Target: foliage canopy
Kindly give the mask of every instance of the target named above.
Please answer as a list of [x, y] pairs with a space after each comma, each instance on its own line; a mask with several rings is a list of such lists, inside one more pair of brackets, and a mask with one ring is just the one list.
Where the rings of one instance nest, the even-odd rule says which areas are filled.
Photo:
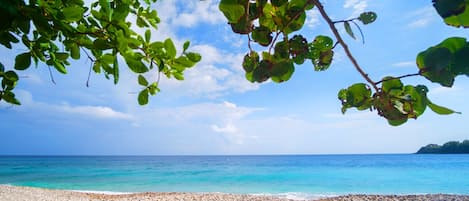
[[[184, 79], [183, 74], [184, 70], [193, 66], [202, 59], [199, 54], [186, 51], [189, 47], [189, 42], [184, 43], [182, 53], [178, 55], [173, 41], [169, 38], [163, 41], [152, 41], [150, 28], [156, 28], [160, 20], [157, 15], [157, 11], [151, 8], [151, 4], [157, 0], [120, 0], [116, 1], [102, 0], [97, 1], [88, 6], [84, 4], [83, 0], [32, 0], [27, 2], [19, 0], [4, 0], [0, 6], [0, 16], [2, 20], [0, 27], [0, 44], [7, 48], [11, 49], [13, 43], [21, 43], [29, 50], [16, 56], [14, 69], [20, 71], [28, 69], [33, 61], [37, 68], [39, 61], [61, 73], [66, 74], [67, 70], [66, 66], [70, 65], [70, 59], [79, 59], [85, 55], [92, 63], [90, 69], [97, 73], [103, 72], [106, 78], [112, 78], [115, 84], [119, 79], [119, 58], [123, 59], [131, 71], [139, 75], [138, 82], [143, 88], [138, 96], [138, 102], [142, 105], [147, 104], [149, 95], [154, 95], [159, 91], [158, 80], [149, 82], [142, 74], [153, 70], [164, 75], [180, 80]], [[5, 72], [4, 66], [0, 63], [0, 79], [2, 79], [2, 88], [0, 92], [0, 99], [13, 104], [20, 104], [13, 92], [19, 77], [16, 72], [12, 70]], [[133, 31], [131, 19], [133, 19], [138, 28], [147, 29], [143, 35]]]
[[[329, 68], [333, 60], [335, 46], [341, 45], [354, 66], [367, 83], [356, 83], [339, 91], [338, 98], [342, 104], [342, 112], [345, 113], [348, 109], [353, 108], [360, 110], [376, 110], [379, 115], [387, 119], [390, 125], [401, 125], [411, 118], [415, 119], [424, 113], [427, 107], [439, 114], [451, 114], [456, 112], [450, 109], [435, 104], [427, 98], [428, 88], [423, 85], [405, 85], [401, 79], [412, 76], [422, 76], [431, 81], [446, 87], [452, 87], [456, 76], [463, 75], [469, 76], [469, 44], [465, 38], [451, 37], [436, 45], [418, 54], [416, 61], [418, 68], [418, 73], [400, 76], [387, 76], [378, 81], [372, 80], [355, 59], [339, 33], [336, 26], [342, 24], [347, 34], [354, 39], [356, 39], [352, 24], [358, 29], [363, 37], [359, 22], [365, 25], [372, 23], [378, 18], [377, 14], [373, 12], [364, 12], [355, 18], [337, 21], [332, 21], [319, 0], [258, 0], [254, 1], [246, 0], [221, 0], [219, 8], [224, 14], [234, 33], [247, 35], [249, 52], [244, 56], [243, 67], [246, 72], [246, 78], [252, 82], [263, 82], [269, 79], [275, 82], [283, 82], [289, 80], [295, 70], [295, 65], [302, 64], [307, 61], [312, 63], [316, 71], [323, 71]], [[433, 6], [448, 25], [459, 27], [469, 27], [469, 8], [469, 1], [462, 0], [456, 1], [433, 0]], [[329, 26], [336, 41], [329, 36], [319, 35], [309, 39], [296, 32], [302, 29], [306, 18], [306, 10], [317, 9]], [[252, 43], [268, 48], [260, 53], [252, 49]]]
[[[240, 66], [245, 70], [246, 79], [252, 82], [262, 82], [269, 80], [279, 83], [289, 80], [298, 65], [310, 62], [316, 71], [326, 71], [333, 61], [335, 48], [340, 44], [355, 68], [364, 79], [365, 83], [356, 83], [339, 91], [338, 96], [344, 113], [350, 108], [375, 111], [387, 120], [390, 125], [401, 125], [411, 118], [415, 119], [424, 113], [427, 107], [439, 114], [452, 114], [456, 111], [435, 104], [427, 98], [428, 88], [423, 85], [405, 85], [401, 79], [412, 76], [420, 76], [446, 87], [452, 87], [456, 76], [463, 75], [469, 76], [469, 44], [465, 38], [451, 37], [419, 53], [416, 58], [417, 73], [400, 76], [388, 76], [376, 81], [370, 78], [353, 56], [337, 29], [336, 25], [342, 25], [349, 36], [356, 39], [355, 29], [363, 36], [359, 23], [366, 25], [374, 22], [378, 16], [375, 12], [365, 12], [352, 19], [332, 21], [320, 0], [220, 0], [219, 8], [226, 18], [234, 33], [247, 36], [249, 50]], [[104, 73], [105, 77], [117, 83], [119, 79], [119, 58], [123, 59], [131, 71], [137, 74], [137, 83], [143, 87], [138, 96], [139, 104], [144, 105], [148, 103], [149, 96], [158, 93], [159, 74], [163, 73], [166, 77], [184, 80], [184, 70], [193, 66], [202, 59], [198, 53], [187, 51], [190, 45], [188, 41], [183, 45], [183, 50], [179, 55], [173, 42], [170, 38], [163, 41], [152, 41], [150, 28], [156, 28], [159, 21], [156, 10], [150, 8], [157, 0], [98, 0], [90, 5], [84, 5], [83, 0], [4, 0], [0, 7], [0, 16], [3, 20], [0, 24], [0, 43], [6, 48], [12, 49], [14, 43], [22, 43], [28, 50], [17, 55], [15, 59], [14, 70], [7, 70], [0, 62], [0, 77], [1, 81], [0, 100], [20, 105], [13, 91], [19, 79], [16, 72], [28, 69], [33, 64], [43, 63], [61, 73], [65, 74], [71, 59], [79, 59], [85, 57], [93, 62], [89, 69], [97, 73]], [[458, 27], [469, 28], [469, 0], [432, 0], [433, 6], [447, 25]], [[307, 17], [306, 10], [317, 9], [332, 31], [333, 37], [323, 35], [307, 38], [297, 32], [302, 29]], [[143, 74], [154, 70], [158, 75], [156, 80], [150, 82]], [[132, 23], [147, 31], [141, 34], [132, 30]], [[251, 46], [255, 44], [265, 47], [265, 51], [255, 51]]]

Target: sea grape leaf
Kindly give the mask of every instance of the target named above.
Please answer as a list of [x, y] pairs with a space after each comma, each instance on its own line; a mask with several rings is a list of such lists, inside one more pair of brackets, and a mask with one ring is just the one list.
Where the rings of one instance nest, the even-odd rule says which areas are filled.
[[138, 96], [138, 101], [139, 105], [144, 105], [148, 104], [149, 92], [148, 88], [143, 89], [145, 90], [140, 91], [139, 95]]
[[442, 18], [446, 18], [454, 15], [458, 15], [462, 13], [466, 8], [466, 4], [465, 0], [449, 0], [451, 1], [445, 0], [433, 0], [433, 5], [435, 9], [436, 9], [438, 13]]
[[251, 52], [245, 55], [243, 61], [242, 65], [244, 70], [248, 73], [252, 72], [259, 64], [259, 56], [257, 52], [253, 51], [251, 51]]
[[275, 63], [272, 67], [272, 71], [271, 69], [270, 74], [272, 81], [279, 83], [281, 82], [288, 81], [291, 77], [294, 72], [294, 66], [293, 62], [289, 61], [281, 61], [283, 62]]
[[29, 52], [25, 53], [23, 53], [16, 56], [15, 61], [14, 69], [15, 68], [17, 70], [24, 70], [28, 68], [31, 64], [31, 53]]
[[344, 22], [344, 27], [347, 33], [354, 39], [356, 39], [356, 38], [352, 30], [349, 22], [347, 21]]
[[202, 58], [202, 56], [200, 54], [192, 52], [189, 52], [185, 54], [189, 60], [195, 63], [200, 61]]
[[381, 80], [383, 80], [382, 84], [382, 88], [383, 92], [388, 93], [392, 91], [392, 90], [396, 90], [401, 91], [403, 87], [403, 84], [400, 79], [397, 79], [393, 77], [386, 77]]
[[272, 33], [268, 28], [262, 26], [260, 27], [256, 27], [252, 32], [252, 39], [258, 43], [263, 46], [268, 46], [272, 41], [273, 40]]
[[441, 106], [437, 105], [433, 103], [429, 100], [427, 100], [427, 104], [431, 110], [438, 114], [443, 115], [447, 115], [455, 113], [460, 114], [462, 113], [458, 112], [457, 112], [448, 108]]
[[366, 25], [367, 24], [369, 24], [373, 22], [377, 19], [377, 14], [373, 12], [363, 12], [363, 14], [362, 12], [358, 18], [362, 23]]
[[140, 75], [138, 77], [138, 81], [139, 85], [144, 86], [148, 86], [148, 84], [149, 84], [147, 80], [144, 76]]
[[237, 0], [221, 0], [219, 4], [219, 10], [222, 11], [222, 12], [228, 20], [229, 23], [237, 23], [241, 17], [245, 15], [245, 7], [237, 2], [239, 1]]

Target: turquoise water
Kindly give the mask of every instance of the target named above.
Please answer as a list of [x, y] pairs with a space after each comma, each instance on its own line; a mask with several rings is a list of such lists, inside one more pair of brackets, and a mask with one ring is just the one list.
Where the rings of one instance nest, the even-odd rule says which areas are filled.
[[292, 194], [309, 196], [326, 195], [337, 195], [353, 193], [384, 194], [444, 193], [459, 194], [469, 194], [469, 155], [336, 155], [264, 156], [80, 156], [28, 157], [6, 156], [0, 157], [0, 184], [79, 190], [129, 192], [154, 191], [215, 192], [283, 195]]

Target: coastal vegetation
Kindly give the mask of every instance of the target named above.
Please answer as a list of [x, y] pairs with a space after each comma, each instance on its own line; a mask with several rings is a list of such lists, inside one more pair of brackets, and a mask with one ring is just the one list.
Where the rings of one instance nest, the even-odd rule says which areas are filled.
[[451, 141], [447, 142], [440, 146], [441, 145], [433, 144], [429, 144], [425, 146], [420, 148], [417, 152], [417, 154], [469, 154], [469, 140], [465, 140], [461, 142], [455, 141]]
[[[368, 11], [350, 19], [332, 20], [320, 0], [221, 0], [219, 6], [234, 33], [246, 36], [249, 50], [240, 66], [246, 71], [246, 79], [252, 82], [264, 82], [268, 80], [278, 83], [288, 81], [294, 72], [296, 66], [309, 61], [316, 71], [326, 71], [332, 63], [337, 46], [342, 47], [353, 66], [365, 81], [349, 85], [337, 93], [342, 106], [342, 114], [351, 108], [374, 111], [394, 126], [400, 125], [423, 114], [427, 107], [436, 113], [444, 115], [458, 113], [450, 109], [437, 105], [426, 96], [429, 90], [425, 85], [407, 85], [401, 80], [407, 77], [420, 76], [446, 87], [452, 87], [457, 76], [462, 75], [469, 76], [469, 44], [466, 38], [458, 37], [450, 37], [416, 55], [416, 73], [404, 75], [391, 75], [378, 79], [371, 78], [353, 55], [338, 30], [338, 26], [343, 26], [346, 34], [356, 40], [358, 32], [364, 42], [363, 32], [359, 24], [365, 25], [375, 22], [379, 16], [375, 13]], [[157, 0], [97, 0], [88, 5], [82, 0], [5, 0], [0, 6], [0, 16], [3, 20], [0, 26], [0, 43], [5, 48], [11, 49], [18, 44], [23, 45], [26, 50], [16, 55], [14, 66], [5, 66], [0, 62], [0, 100], [13, 104], [20, 105], [20, 101], [15, 96], [14, 89], [20, 79], [19, 72], [29, 69], [31, 65], [46, 64], [53, 83], [52, 69], [65, 75], [72, 60], [83, 58], [90, 60], [89, 72], [101, 73], [116, 84], [119, 80], [119, 58], [122, 58], [128, 68], [137, 75], [137, 81], [141, 88], [137, 98], [139, 105], [147, 104], [150, 95], [155, 95], [160, 90], [158, 85], [161, 75], [183, 81], [185, 70], [194, 66], [202, 59], [198, 53], [188, 51], [190, 41], [185, 42], [182, 48], [182, 52], [178, 52], [171, 38], [160, 41], [152, 41], [152, 34], [160, 20], [156, 11], [152, 6]], [[433, 6], [446, 24], [456, 27], [469, 27], [469, 1], [463, 0], [446, 1], [442, 0], [433, 0]], [[300, 34], [307, 17], [306, 11], [316, 8], [329, 27], [333, 36], [319, 35], [309, 38]], [[141, 33], [133, 30], [135, 26], [145, 31]], [[254, 46], [265, 47], [265, 51], [259, 51]], [[148, 73], [154, 73], [152, 80], [147, 77]]]

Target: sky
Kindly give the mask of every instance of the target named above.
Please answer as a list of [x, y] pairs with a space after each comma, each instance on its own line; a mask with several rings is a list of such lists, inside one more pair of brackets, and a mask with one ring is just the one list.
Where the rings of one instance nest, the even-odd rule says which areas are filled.
[[[253, 84], [246, 80], [241, 65], [243, 56], [248, 52], [247, 37], [233, 33], [222, 13], [218, 9], [218, 1], [159, 0], [154, 6], [161, 19], [158, 30], [153, 30], [153, 40], [173, 39], [179, 49], [186, 40], [191, 40], [190, 51], [199, 52], [203, 58], [197, 66], [186, 71], [184, 81], [162, 79], [160, 83], [161, 92], [152, 98], [147, 106], [138, 106], [136, 93], [141, 90], [136, 81], [136, 75], [121, 66], [121, 77], [117, 86], [100, 74], [92, 74], [89, 88], [86, 84], [90, 62], [85, 59], [73, 61], [66, 76], [53, 71], [56, 84], [51, 82], [47, 66], [43, 64], [18, 73], [23, 77], [15, 90], [22, 105], [17, 107], [0, 102], [0, 155], [191, 155], [264, 154], [353, 154], [384, 153], [414, 153], [422, 146], [431, 143], [441, 144], [447, 141], [469, 139], [469, 108], [467, 104], [469, 80], [465, 77], [458, 77], [453, 88], [442, 87], [421, 77], [403, 79], [405, 84], [426, 84], [430, 90], [428, 97], [435, 103], [449, 107], [463, 113], [459, 115], [439, 116], [428, 109], [422, 116], [399, 127], [391, 126], [374, 112], [350, 110], [344, 115], [340, 112], [341, 105], [337, 97], [337, 91], [364, 80], [353, 67], [341, 48], [336, 48], [332, 66], [326, 72], [315, 72], [310, 61], [296, 67], [294, 75], [288, 82], [278, 84], [269, 81], [261, 84]], [[468, 31], [446, 26], [431, 5], [431, 1], [355, 0], [323, 0], [325, 8], [333, 20], [349, 19], [364, 11], [375, 11], [379, 17], [373, 24], [361, 26], [365, 36], [365, 43], [360, 39], [354, 40], [347, 36], [342, 26], [338, 25], [339, 30], [359, 63], [375, 81], [389, 75], [396, 76], [418, 72], [415, 62], [417, 53], [451, 36], [467, 36]], [[316, 35], [333, 36], [317, 10], [313, 9], [308, 15], [302, 34], [311, 40]], [[1, 46], [0, 51], [0, 62], [11, 69], [15, 55], [26, 51], [22, 46], [10, 50]], [[154, 77], [155, 73], [144, 75], [148, 78]]]

